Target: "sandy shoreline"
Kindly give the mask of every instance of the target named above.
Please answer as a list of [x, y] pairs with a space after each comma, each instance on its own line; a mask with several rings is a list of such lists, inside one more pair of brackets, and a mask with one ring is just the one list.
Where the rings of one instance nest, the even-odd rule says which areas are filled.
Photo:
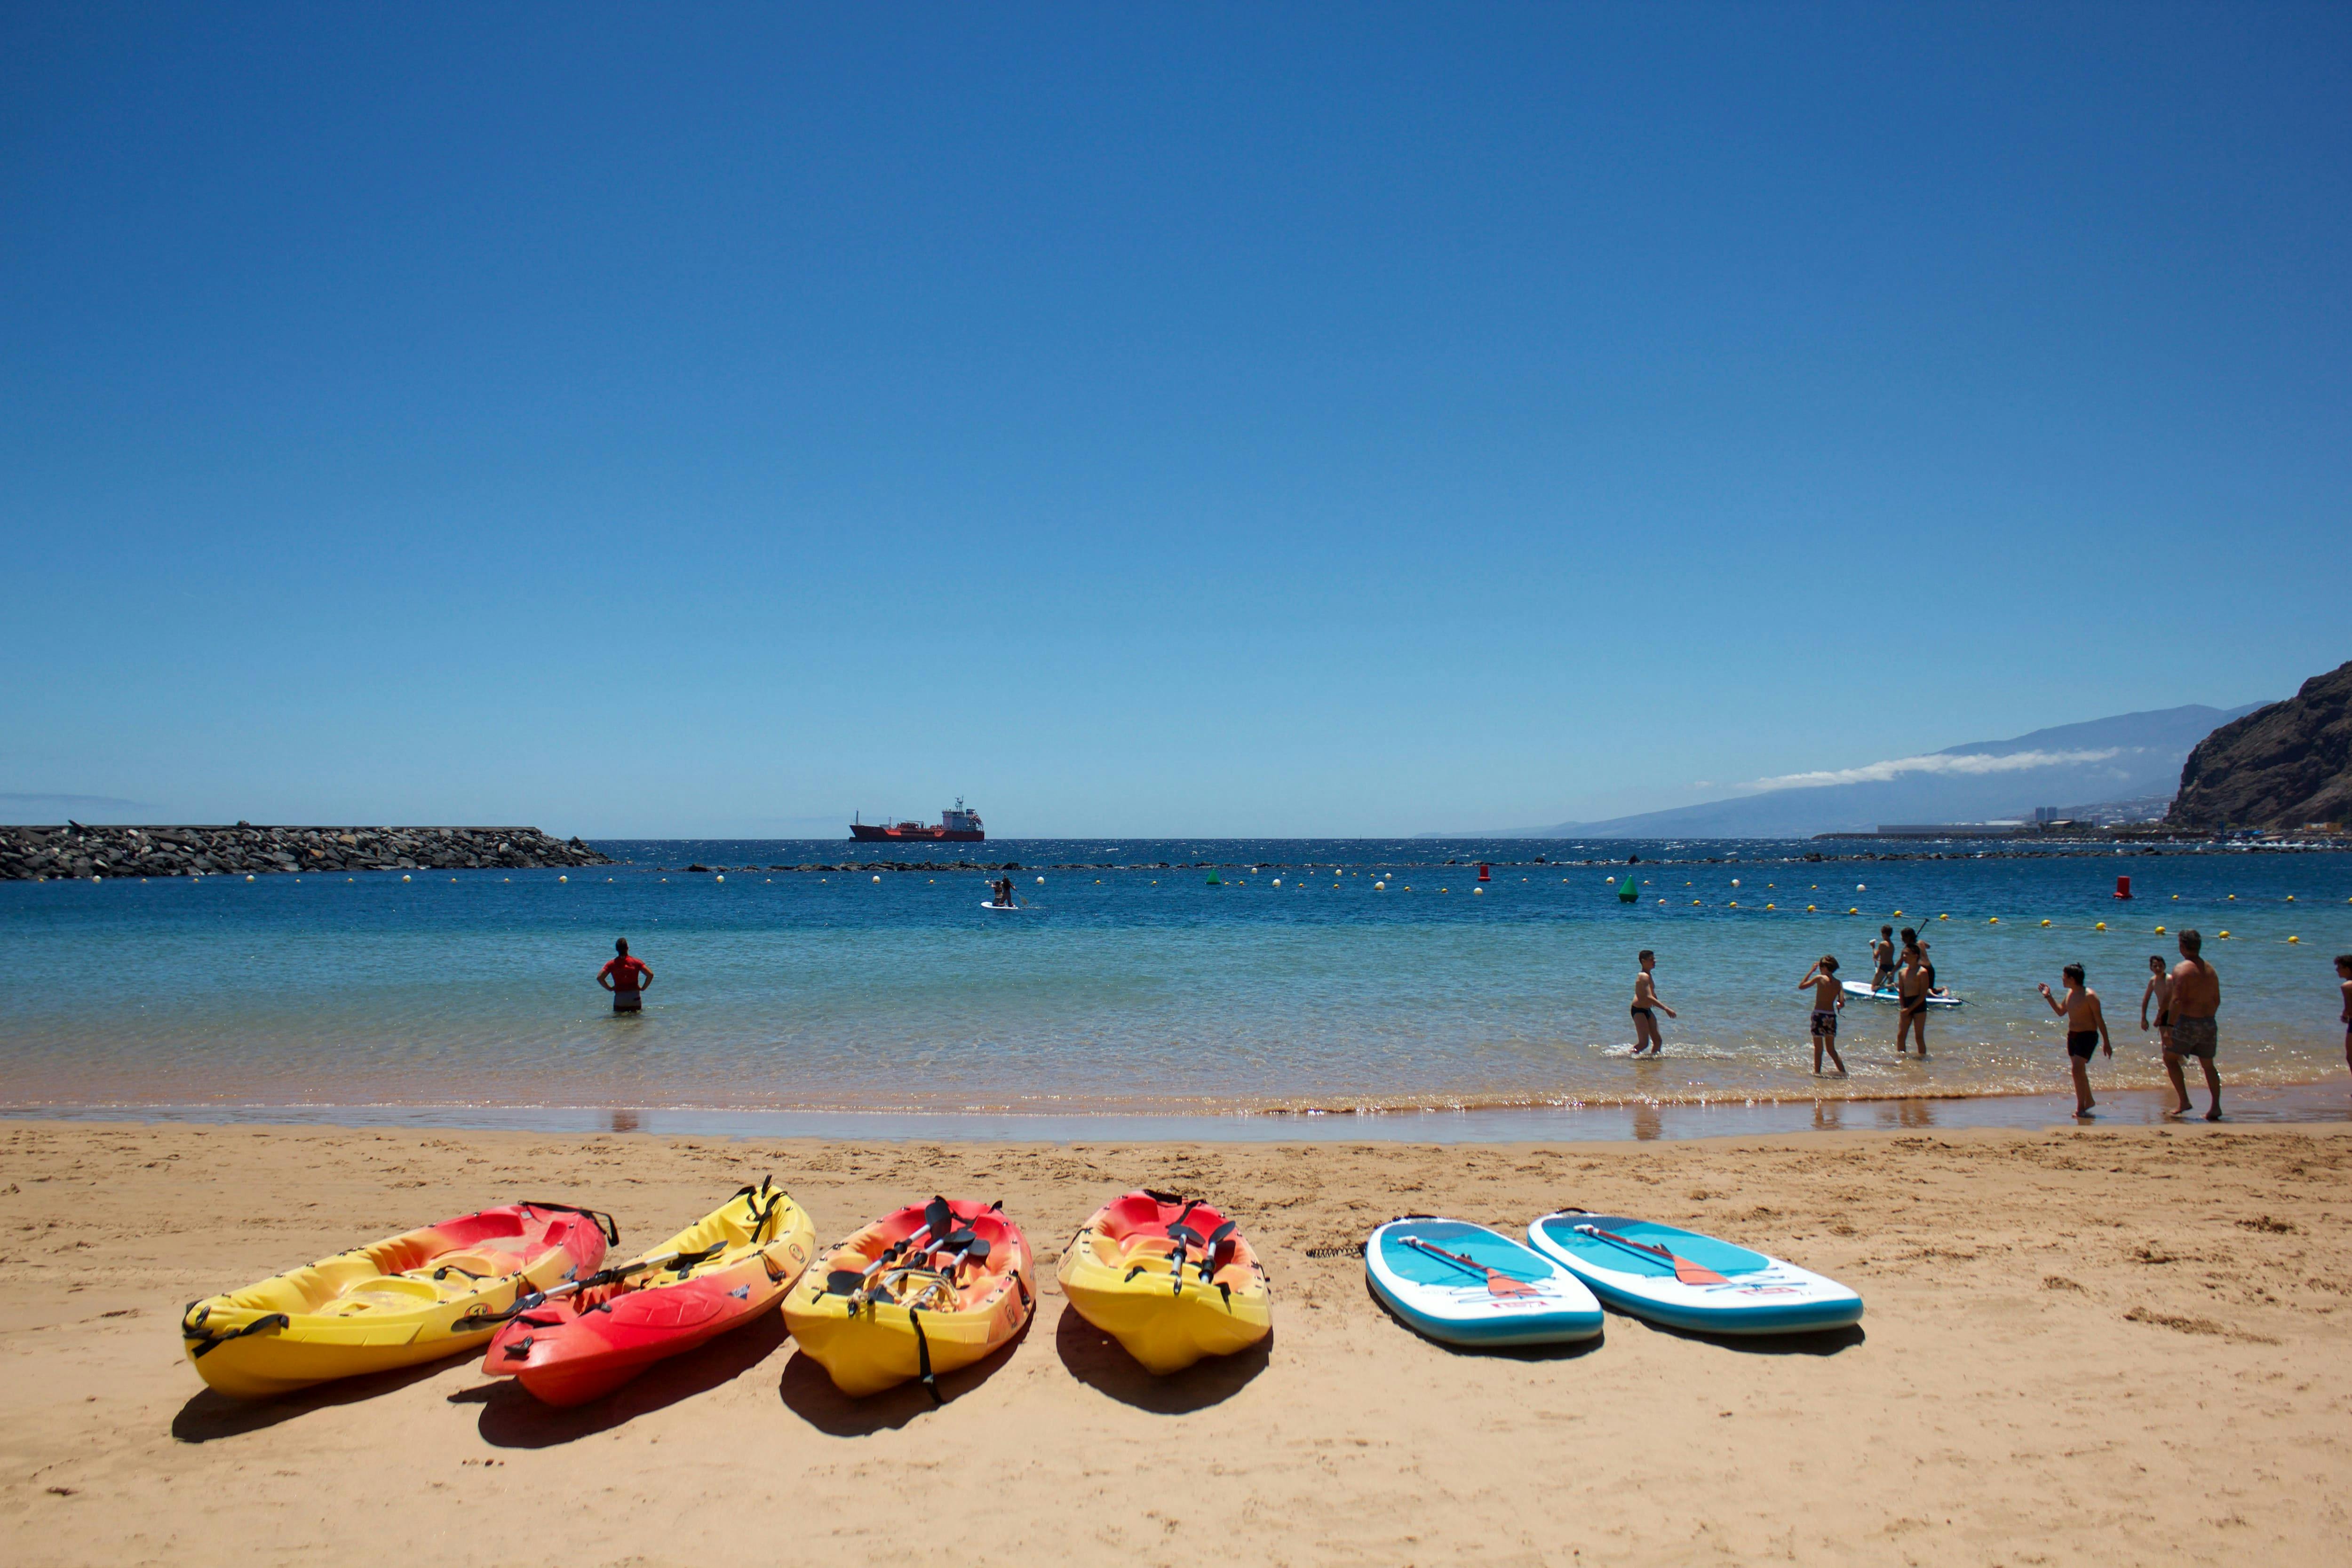
[[[809, 1550], [948, 1552], [974, 1562], [1061, 1562], [1098, 1552], [1172, 1564], [1230, 1549], [1229, 1531], [1270, 1563], [2153, 1563], [2336, 1561], [2351, 1528], [2352, 1128], [1866, 1132], [1591, 1145], [851, 1144], [692, 1136], [13, 1122], [0, 1126], [6, 1375], [0, 1379], [0, 1498], [20, 1563], [289, 1562], [326, 1552], [425, 1552], [440, 1563], [773, 1561]], [[915, 1394], [843, 1401], [774, 1326], [744, 1331], [585, 1411], [556, 1415], [478, 1376], [473, 1361], [248, 1407], [202, 1391], [173, 1333], [181, 1303], [348, 1245], [496, 1200], [566, 1197], [614, 1210], [629, 1246], [652, 1241], [768, 1170], [808, 1205], [828, 1240], [887, 1206], [937, 1190], [1004, 1200], [1044, 1260], [1104, 1196], [1143, 1183], [1216, 1195], [1252, 1231], [1279, 1291], [1270, 1353], [1157, 1384], [1046, 1293], [1034, 1329], [1007, 1356], [954, 1378], [940, 1411]], [[1613, 1316], [1596, 1349], [1548, 1360], [1454, 1354], [1412, 1337], [1370, 1301], [1358, 1261], [1306, 1257], [1397, 1212], [1440, 1210], [1510, 1228], [1563, 1202], [1669, 1218], [1772, 1249], [1856, 1285], [1870, 1302], [1862, 1330], [1823, 1344], [1709, 1343]]]

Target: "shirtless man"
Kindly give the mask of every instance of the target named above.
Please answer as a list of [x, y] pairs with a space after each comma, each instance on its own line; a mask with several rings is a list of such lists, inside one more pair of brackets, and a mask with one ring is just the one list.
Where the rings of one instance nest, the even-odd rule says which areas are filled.
[[2184, 1076], [2184, 1057], [2199, 1059], [2211, 1100], [2205, 1120], [2221, 1121], [2221, 1082], [2215, 1062], [2220, 988], [2217, 972], [2200, 957], [2201, 936], [2196, 929], [2183, 929], [2176, 939], [2183, 960], [2172, 971], [2170, 1041], [2162, 1058], [2179, 1103], [2169, 1113], [2187, 1114], [2192, 1108]]
[[2038, 988], [2052, 1009], [2067, 1020], [2066, 1044], [2077, 1099], [2076, 1118], [2091, 1117], [2095, 1104], [2086, 1071], [2095, 1051], [2104, 1049], [2111, 1061], [2112, 1047], [2101, 1002], [2095, 992], [2087, 987], [2084, 967], [2077, 963], [2066, 966], [2062, 972], [2066, 989], [2063, 998], [2054, 996], [2045, 982]]
[[2169, 1010], [2173, 983], [2161, 956], [2150, 955], [2148, 961], [2150, 976], [2144, 992], [2141, 1006], [2141, 1027], [2144, 1033], [2150, 1029], [2149, 1007], [2152, 1000], [2157, 1008], [2153, 1027], [2158, 1034], [2161, 1051], [2168, 1053], [2172, 1051], [2171, 1020]]
[[1916, 1037], [1920, 1060], [1925, 1061], [1928, 1054], [1925, 1040], [1924, 1027], [1927, 1015], [1930, 972], [1925, 954], [1915, 939], [1906, 943], [1903, 952], [1903, 964], [1896, 977], [1900, 1003], [1897, 1046], [1899, 1054], [1906, 1054], [1907, 1039]]
[[1895, 950], [1891, 925], [1883, 925], [1878, 939], [1870, 945], [1874, 967], [1872, 987], [1874, 991], [1886, 988], [1895, 973]]
[[1814, 995], [1811, 1021], [1814, 1074], [1821, 1074], [1822, 1052], [1826, 1050], [1839, 1077], [1846, 1076], [1846, 1070], [1834, 1044], [1839, 1011], [1845, 1003], [1842, 984], [1836, 979], [1837, 959], [1824, 955], [1798, 984], [1798, 989], [1812, 988]]
[[1634, 995], [1631, 1011], [1636, 1034], [1633, 1056], [1643, 1056], [1645, 1041], [1653, 1057], [1662, 1052], [1663, 1043], [1654, 1014], [1655, 1010], [1664, 1010], [1669, 1018], [1678, 1016], [1656, 996], [1653, 973], [1655, 954], [1646, 948], [1638, 954], [1639, 969], [1634, 984]]
[[2352, 1069], [2352, 954], [2338, 956], [2335, 961], [2335, 971], [2340, 982], [2339, 990], [2343, 998], [2340, 1017], [2346, 1027], [2345, 1047], [2347, 1069]]

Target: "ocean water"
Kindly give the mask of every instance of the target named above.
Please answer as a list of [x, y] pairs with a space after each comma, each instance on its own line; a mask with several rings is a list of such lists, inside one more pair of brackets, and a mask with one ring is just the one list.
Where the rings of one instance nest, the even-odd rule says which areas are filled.
[[[2067, 1082], [2059, 1030], [2034, 988], [2080, 960], [2108, 1006], [2117, 1055], [2094, 1067], [2102, 1092], [2160, 1084], [2154, 1036], [2137, 1029], [2147, 956], [2173, 951], [2156, 925], [2201, 927], [2223, 982], [2221, 1067], [2234, 1086], [2331, 1084], [2346, 1075], [2332, 956], [2352, 948], [2352, 855], [2336, 852], [1974, 853], [1975, 845], [1913, 846], [1906, 858], [1799, 858], [1864, 848], [1761, 842], [1015, 841], [917, 847], [823, 841], [604, 843], [629, 864], [571, 873], [459, 873], [0, 884], [0, 914], [15, 975], [0, 1036], [0, 1107], [17, 1113], [441, 1108], [447, 1113], [624, 1110], [646, 1115], [884, 1113], [1070, 1118], [1679, 1105], [1721, 1107], [2046, 1094]], [[1866, 980], [1868, 942], [1883, 921], [1923, 929], [1942, 981], [1968, 1005], [1930, 1017], [1928, 1062], [1893, 1056], [1894, 1009], [1856, 1003], [1841, 1031], [1851, 1078], [1813, 1078], [1799, 977], [1823, 952]], [[766, 866], [856, 859], [1019, 860], [1023, 913], [987, 913], [985, 873], [767, 871]], [[1639, 948], [1656, 949], [1666, 1056], [1629, 1061], [1631, 984]], [[622, 934], [658, 976], [642, 1016], [615, 1018], [593, 977]], [[1631, 870], [1641, 901], [1622, 905], [1613, 883]], [[2134, 877], [2132, 903], [2111, 896], [2118, 872]]]

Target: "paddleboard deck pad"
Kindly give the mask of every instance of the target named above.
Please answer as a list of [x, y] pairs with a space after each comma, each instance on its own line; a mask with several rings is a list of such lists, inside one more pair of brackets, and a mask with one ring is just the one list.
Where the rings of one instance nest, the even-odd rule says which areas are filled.
[[1528, 1240], [1535, 1249], [1576, 1275], [1609, 1307], [1672, 1327], [1723, 1334], [1802, 1333], [1838, 1329], [1858, 1322], [1864, 1308], [1859, 1293], [1838, 1282], [1780, 1260], [1697, 1233], [1638, 1219], [1568, 1210], [1544, 1216], [1528, 1225]]
[[1374, 1228], [1364, 1250], [1369, 1285], [1385, 1307], [1413, 1330], [1442, 1343], [1472, 1347], [1496, 1347], [1571, 1342], [1598, 1335], [1604, 1321], [1600, 1303], [1571, 1272], [1496, 1231], [1469, 1222], [1432, 1217], [1404, 1217]]
[[[1863, 982], [1843, 981], [1843, 990], [1852, 999], [1867, 999], [1887, 1003], [1900, 1003], [1900, 992], [1890, 988], [1874, 989]], [[1926, 999], [1930, 1008], [1956, 1008], [1964, 1005], [1962, 999], [1956, 997], [1931, 994]]]

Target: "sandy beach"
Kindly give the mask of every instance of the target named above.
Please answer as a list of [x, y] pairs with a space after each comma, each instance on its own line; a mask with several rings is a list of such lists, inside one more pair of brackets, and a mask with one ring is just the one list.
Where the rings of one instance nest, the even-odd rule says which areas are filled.
[[[288, 1563], [355, 1552], [454, 1563], [775, 1562], [818, 1551], [856, 1562], [912, 1552], [992, 1563], [1097, 1556], [1172, 1564], [1239, 1551], [1274, 1563], [2078, 1563], [2340, 1562], [2352, 1474], [2352, 1131], [2204, 1128], [1813, 1135], [1591, 1146], [868, 1145], [21, 1122], [0, 1128], [5, 1375], [0, 1377], [0, 1493], [16, 1563]], [[1038, 1249], [1045, 1298], [1033, 1331], [1003, 1356], [948, 1380], [941, 1409], [910, 1388], [857, 1404], [840, 1397], [770, 1318], [583, 1410], [556, 1414], [479, 1376], [473, 1358], [255, 1406], [206, 1392], [181, 1355], [173, 1322], [181, 1303], [364, 1240], [495, 1201], [567, 1198], [614, 1210], [628, 1249], [653, 1241], [769, 1170], [811, 1207], [827, 1241], [892, 1205], [937, 1191], [1003, 1200]], [[1413, 1337], [1368, 1298], [1359, 1260], [1307, 1257], [1400, 1211], [1441, 1211], [1516, 1230], [1534, 1213], [1570, 1203], [1692, 1224], [1841, 1277], [1868, 1298], [1862, 1328], [1822, 1342], [1714, 1343], [1615, 1316], [1591, 1348], [1550, 1357], [1456, 1354]], [[1144, 1184], [1214, 1195], [1251, 1229], [1279, 1291], [1270, 1351], [1156, 1383], [1063, 1306], [1050, 1281], [1058, 1245], [1105, 1196]]]

